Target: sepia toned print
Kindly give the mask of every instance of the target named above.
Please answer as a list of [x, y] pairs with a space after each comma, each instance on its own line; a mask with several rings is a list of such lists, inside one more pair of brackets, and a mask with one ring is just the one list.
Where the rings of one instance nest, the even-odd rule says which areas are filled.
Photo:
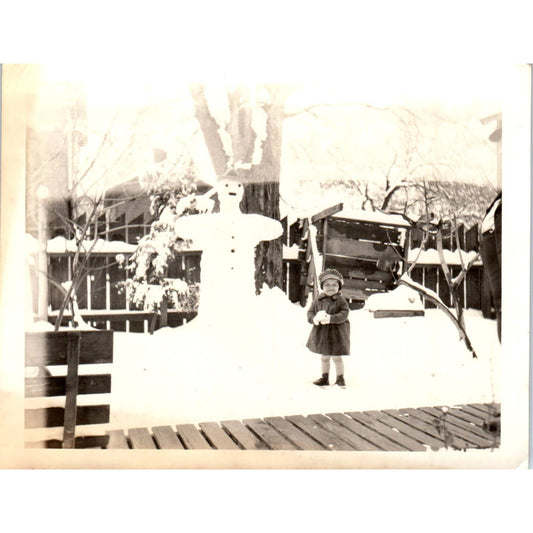
[[[5, 427], [1, 438], [12, 466], [143, 468], [250, 468], [517, 467], [527, 456], [521, 407], [509, 409], [517, 400], [510, 391], [527, 391], [527, 376], [520, 365], [509, 370], [509, 351], [521, 338], [510, 322], [521, 304], [508, 305], [517, 292], [506, 292], [514, 239], [505, 240], [519, 175], [514, 183], [506, 182], [506, 122], [512, 139], [517, 111], [505, 108], [506, 92], [488, 76], [464, 81], [463, 91], [377, 90], [367, 76], [332, 83], [242, 82], [200, 83], [156, 73], [137, 85], [126, 75], [115, 84], [96, 72], [63, 70], [44, 65], [3, 66], [3, 125], [13, 108], [11, 129], [3, 127], [2, 169], [8, 168], [14, 197], [22, 193], [26, 207], [1, 230], [19, 243], [9, 249], [24, 290], [18, 296], [20, 319], [9, 362], [2, 354]], [[519, 429], [507, 440], [506, 427]]]

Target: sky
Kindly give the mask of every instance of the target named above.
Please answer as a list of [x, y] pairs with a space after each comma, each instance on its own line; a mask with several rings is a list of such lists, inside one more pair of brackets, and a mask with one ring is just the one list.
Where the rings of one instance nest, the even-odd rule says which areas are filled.
[[281, 67], [277, 74], [265, 67], [265, 75], [242, 69], [209, 68], [207, 73], [185, 68], [176, 69], [163, 67], [157, 64], [118, 64], [66, 63], [56, 62], [46, 63], [46, 70], [50, 79], [61, 81], [78, 81], [87, 83], [88, 96], [95, 104], [144, 103], [149, 99], [167, 99], [175, 96], [176, 92], [185, 89], [190, 82], [195, 80], [228, 83], [243, 80], [251, 83], [265, 81], [288, 82], [307, 86], [303, 92], [298, 92], [299, 103], [320, 100], [335, 102], [351, 101], [355, 99], [376, 105], [383, 105], [399, 99], [403, 101], [426, 99], [446, 100], [452, 103], [478, 98], [496, 102], [500, 101], [505, 91], [504, 68], [499, 62], [456, 62], [452, 65], [440, 62], [393, 62], [388, 63], [355, 63], [348, 68], [331, 73], [310, 72], [306, 67], [295, 72], [287, 72]]
[[[436, 103], [444, 110], [468, 109], [475, 105], [480, 118], [501, 111], [505, 90], [503, 67], [497, 62], [469, 62], [409, 61], [372, 62], [368, 61], [355, 61], [349, 68], [336, 70], [329, 75], [327, 70], [303, 68], [290, 72], [282, 67], [277, 70], [265, 67], [263, 74], [258, 67], [247, 71], [236, 69], [234, 65], [216, 66], [201, 73], [189, 63], [173, 68], [156, 63], [130, 63], [51, 62], [43, 65], [45, 77], [53, 81], [73, 81], [85, 84], [89, 107], [111, 109], [116, 106], [136, 106], [184, 99], [179, 107], [190, 117], [194, 117], [187, 88], [190, 82], [200, 79], [208, 83], [207, 95], [218, 120], [225, 118], [225, 88], [239, 81], [257, 83], [265, 80], [269, 74], [272, 80], [293, 84], [295, 90], [285, 103], [288, 114], [315, 103], [364, 103], [373, 106], [387, 106], [393, 104], [408, 106]], [[311, 169], [302, 164], [307, 160], [296, 153], [291, 155], [292, 146], [291, 135], [298, 140], [313, 136], [325, 147], [329, 141], [336, 143], [331, 132], [318, 130], [316, 122], [292, 120], [283, 127], [287, 143], [283, 154], [290, 156], [284, 161], [283, 179], [300, 180], [302, 176], [319, 173], [330, 175], [336, 172], [328, 158], [320, 155], [324, 168], [321, 172], [319, 161], [310, 161]], [[380, 127], [373, 129], [367, 126], [352, 139], [341, 133], [346, 142], [354, 142], [369, 157], [369, 153], [376, 150], [383, 152], [382, 143], [387, 144]], [[214, 172], [202, 138], [199, 134], [195, 139], [187, 142], [188, 149], [193, 154], [202, 179], [213, 183]], [[153, 128], [153, 142], [165, 142], [176, 137], [178, 130], [167, 121]], [[349, 164], [344, 164], [345, 171], [354, 173]], [[495, 173], [490, 171], [483, 174], [491, 175]]]

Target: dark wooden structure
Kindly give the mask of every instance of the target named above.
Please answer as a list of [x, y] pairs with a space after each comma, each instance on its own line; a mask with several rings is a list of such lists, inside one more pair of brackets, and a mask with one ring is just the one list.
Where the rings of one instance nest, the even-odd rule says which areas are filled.
[[[166, 319], [163, 319], [161, 312], [154, 313], [149, 311], [116, 309], [114, 310], [88, 310], [80, 310], [80, 314], [85, 321], [93, 327], [100, 329], [105, 329], [115, 331], [125, 331], [142, 333], [147, 332], [151, 332], [165, 326], [176, 327], [191, 321], [196, 317], [197, 313], [192, 311], [188, 312], [179, 311], [172, 309], [166, 311]], [[63, 327], [69, 325], [72, 318], [69, 312], [64, 314], [62, 322]], [[59, 311], [52, 311], [49, 315], [49, 320], [54, 324]]]
[[[482, 310], [484, 318], [493, 318], [491, 295], [480, 257], [478, 262], [473, 264], [467, 273], [463, 282], [460, 286], [458, 292], [461, 305], [466, 308]], [[451, 305], [451, 299], [442, 266], [438, 262], [430, 263], [422, 261], [416, 265], [411, 274], [412, 279], [437, 293], [446, 305]], [[457, 233], [460, 249], [465, 252], [480, 251], [480, 229], [477, 224], [467, 230], [464, 225], [458, 225]], [[444, 231], [442, 238], [443, 250], [457, 251], [457, 240], [455, 232]], [[414, 227], [411, 232], [411, 249], [419, 248], [424, 238], [423, 230], [419, 227]], [[437, 246], [435, 235], [429, 234], [426, 241], [425, 249], [435, 251]], [[458, 275], [461, 269], [459, 265], [450, 265], [449, 266], [452, 279]], [[434, 304], [425, 300], [425, 308], [433, 308]]]
[[[25, 366], [41, 368], [43, 376], [25, 378], [25, 398], [37, 398], [63, 396], [65, 400], [64, 407], [44, 407], [25, 409], [25, 430], [40, 428], [63, 427], [63, 439], [34, 442], [28, 441], [25, 446], [52, 448], [56, 447], [69, 448], [102, 447], [107, 444], [108, 437], [104, 435], [76, 437], [76, 426], [80, 425], [109, 423], [110, 413], [110, 406], [106, 404], [83, 406], [78, 405], [78, 395], [111, 393], [111, 374], [79, 374], [79, 365], [92, 364], [107, 364], [113, 362], [113, 331], [83, 331], [69, 330], [56, 332], [27, 332], [25, 336]], [[56, 376], [49, 375], [44, 367], [66, 365], [66, 375]]]
[[148, 449], [201, 450], [292, 450], [327, 451], [413, 451], [421, 452], [445, 448], [457, 450], [498, 448], [500, 443], [499, 404], [471, 404], [447, 407], [427, 407], [356, 412], [285, 416], [203, 423], [162, 426], [109, 431], [109, 449]]
[[343, 274], [345, 281], [342, 293], [348, 300], [351, 308], [360, 308], [371, 294], [388, 291], [394, 287], [396, 277], [401, 271], [407, 257], [408, 245], [410, 238], [411, 224], [403, 215], [365, 212], [345, 212], [342, 203], [331, 207], [307, 219], [300, 219], [287, 230], [287, 247], [297, 244], [301, 252], [298, 260], [288, 260], [287, 276], [289, 299], [305, 304], [308, 293], [317, 287], [316, 277], [324, 268], [335, 268]]
[[[491, 298], [487, 280], [481, 264], [474, 264], [468, 271], [464, 280], [460, 285], [458, 293], [461, 304], [466, 309], [473, 309], [482, 310], [485, 318], [491, 318]], [[416, 282], [436, 292], [445, 304], [449, 306], [452, 304], [448, 285], [446, 281], [444, 273], [440, 264], [419, 264], [411, 271], [411, 278]], [[450, 266], [449, 267], [452, 277], [456, 277], [462, 269], [458, 266]], [[425, 308], [433, 308], [436, 306], [429, 301], [424, 301]]]

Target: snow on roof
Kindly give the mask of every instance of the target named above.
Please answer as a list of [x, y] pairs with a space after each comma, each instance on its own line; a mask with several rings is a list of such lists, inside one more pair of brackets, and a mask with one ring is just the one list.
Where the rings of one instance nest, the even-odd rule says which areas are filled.
[[345, 208], [331, 216], [333, 217], [350, 219], [367, 222], [372, 222], [387, 225], [391, 225], [405, 227], [411, 227], [412, 225], [405, 217], [399, 214], [393, 214], [376, 211], [372, 211], [349, 209]]
[[[136, 245], [127, 243], [122, 241], [106, 241], [98, 238], [95, 244], [93, 240], [86, 240], [81, 243], [81, 251], [86, 252], [91, 251], [91, 253], [107, 254], [120, 253], [131, 253], [135, 251], [137, 247]], [[68, 240], [61, 236], [58, 236], [49, 240], [47, 244], [47, 254], [61, 254], [67, 252], [74, 252], [77, 250], [78, 246], [75, 239]]]
[[[400, 214], [390, 213], [386, 213], [378, 211], [371, 211], [343, 208], [342, 210], [330, 216], [341, 218], [350, 219], [366, 222], [372, 222], [387, 225], [391, 225], [405, 227], [412, 227], [412, 224], [405, 217]], [[318, 213], [333, 206], [330, 204], [326, 205], [320, 204], [308, 205], [306, 209], [294, 209], [280, 202], [280, 214], [281, 218], [287, 216], [291, 223], [298, 219], [311, 218]]]
[[[416, 260], [417, 264], [433, 265], [440, 264], [439, 254], [437, 250], [432, 248], [420, 252], [420, 248], [414, 248], [408, 251], [408, 261], [412, 262]], [[463, 264], [466, 264], [477, 256], [477, 252], [473, 251], [467, 252], [463, 250], [449, 251], [451, 250], [443, 250], [444, 258], [448, 265], [461, 265], [461, 256]], [[481, 264], [481, 261], [477, 261], [473, 264]]]

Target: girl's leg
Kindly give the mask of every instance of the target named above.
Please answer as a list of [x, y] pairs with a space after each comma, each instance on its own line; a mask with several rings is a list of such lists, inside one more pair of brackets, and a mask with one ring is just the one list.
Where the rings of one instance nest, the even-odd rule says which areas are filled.
[[342, 356], [332, 356], [333, 362], [334, 362], [337, 376], [345, 374], [344, 373], [344, 366]]
[[342, 387], [346, 386], [345, 385], [344, 376], [344, 365], [343, 361], [342, 356], [332, 356], [335, 366], [337, 378], [336, 380], [336, 384]]
[[321, 360], [322, 376], [317, 380], [312, 383], [318, 386], [324, 386], [329, 385], [329, 378], [330, 360], [330, 356], [322, 355]]

